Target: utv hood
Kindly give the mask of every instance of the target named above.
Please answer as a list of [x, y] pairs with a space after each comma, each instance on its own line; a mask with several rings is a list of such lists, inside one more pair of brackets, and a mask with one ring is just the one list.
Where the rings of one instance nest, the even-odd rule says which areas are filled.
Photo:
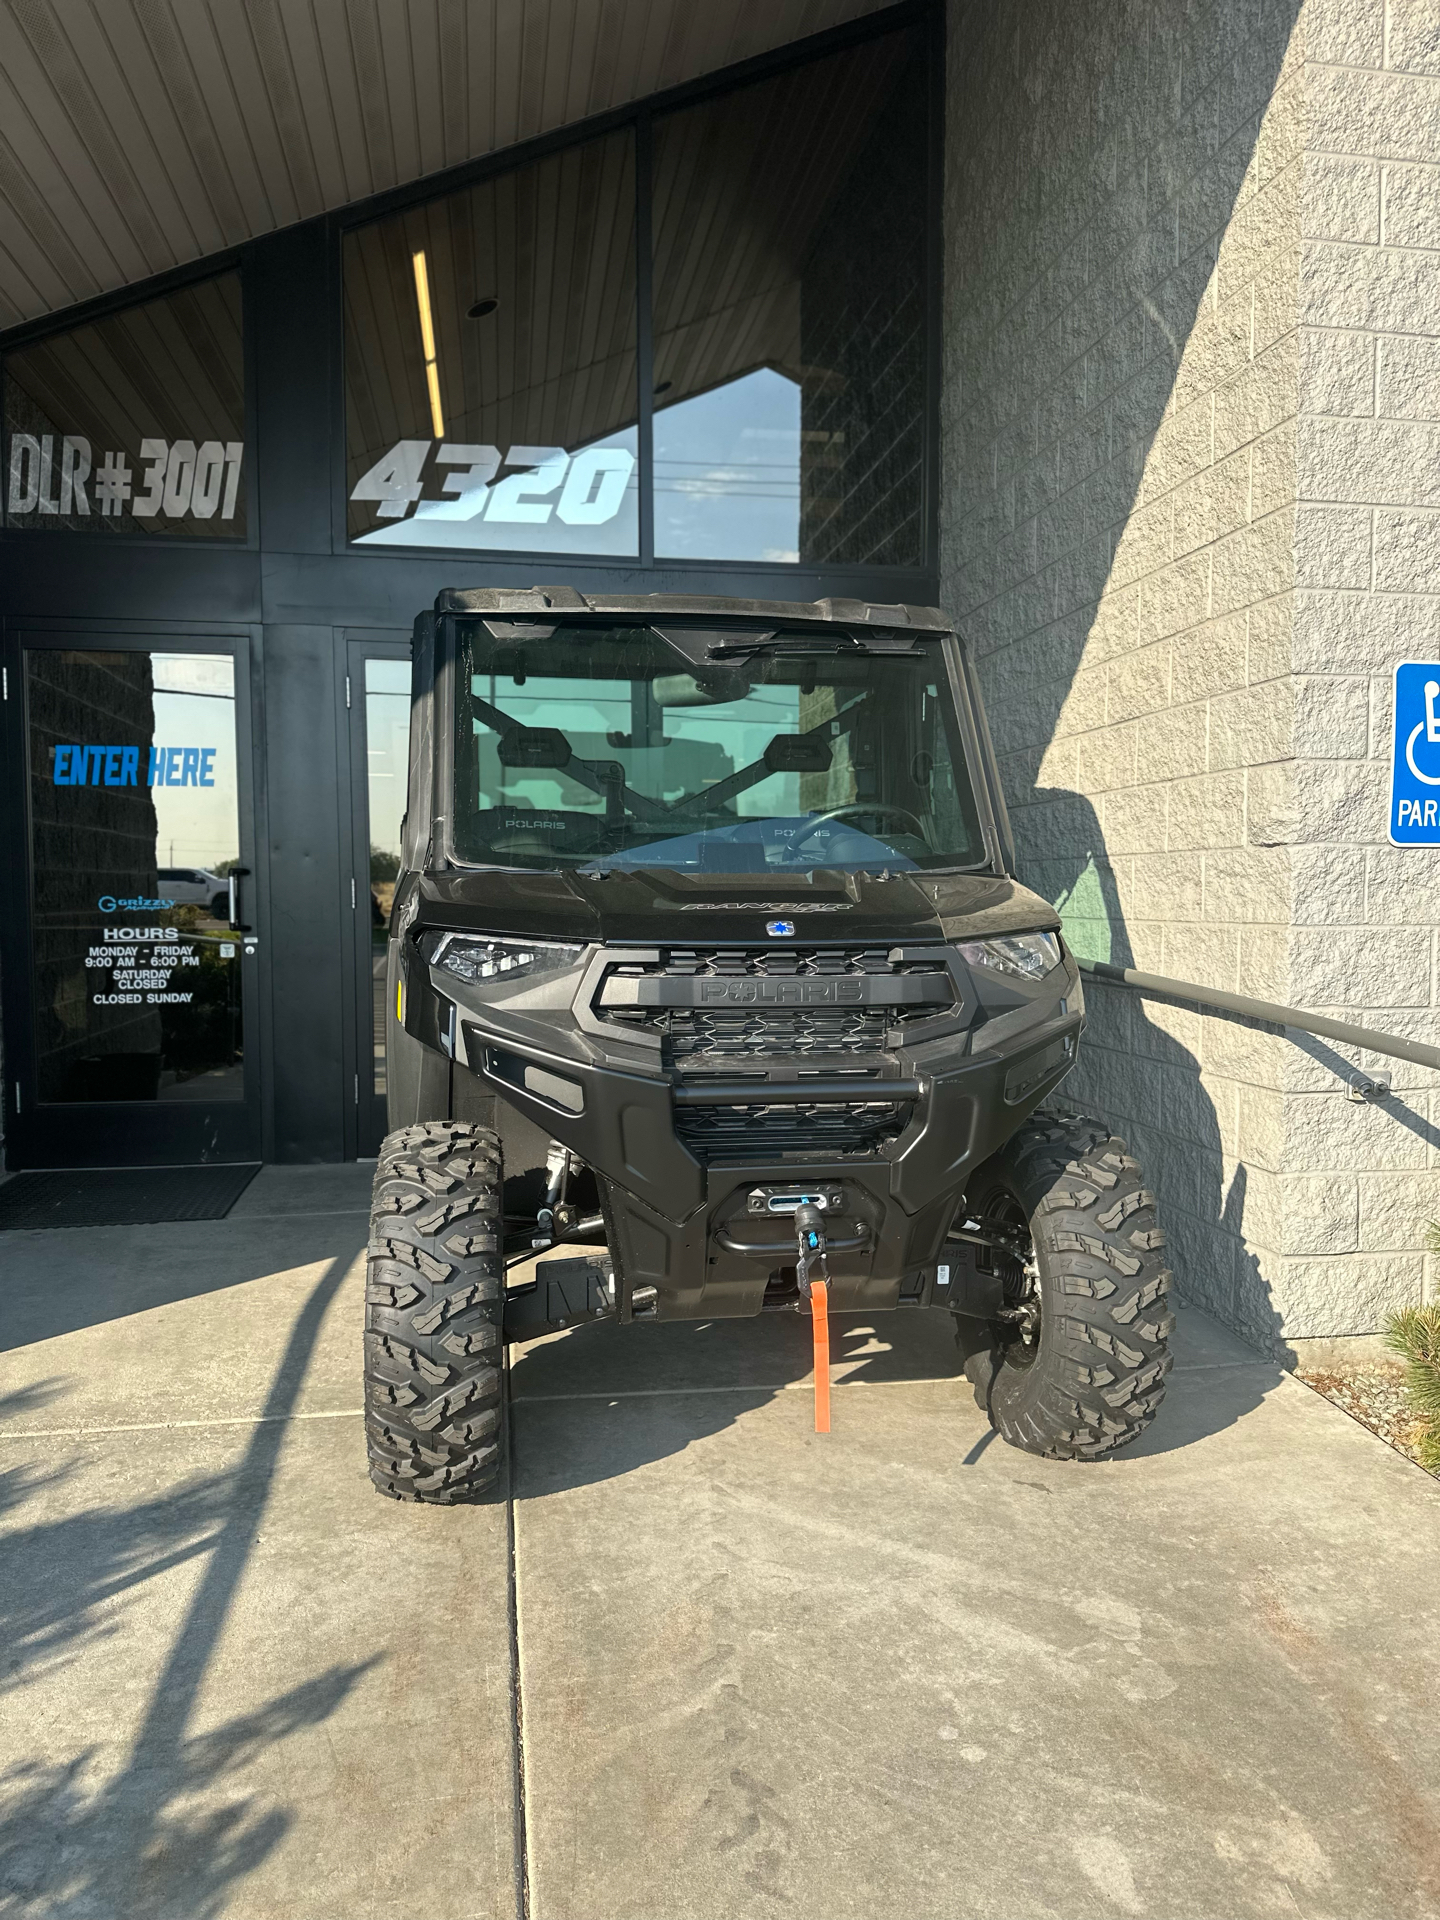
[[[748, 943], [793, 937], [796, 942], [921, 942], [1060, 928], [1055, 908], [1011, 879], [992, 876], [818, 872], [793, 875], [685, 875], [665, 868], [592, 874], [493, 870], [431, 874], [420, 881], [418, 924], [521, 937], [625, 945]], [[793, 935], [772, 933], [769, 922], [793, 924]]]

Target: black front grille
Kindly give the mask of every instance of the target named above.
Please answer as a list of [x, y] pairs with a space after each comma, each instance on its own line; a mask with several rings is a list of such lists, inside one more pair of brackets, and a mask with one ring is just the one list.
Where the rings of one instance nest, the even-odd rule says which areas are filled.
[[719, 1162], [759, 1162], [793, 1156], [828, 1158], [874, 1154], [884, 1142], [901, 1133], [909, 1118], [908, 1108], [896, 1103], [857, 1104], [852, 1102], [837, 1105], [693, 1107], [675, 1109], [676, 1136], [703, 1165]]
[[595, 1007], [601, 1018], [621, 1026], [642, 1027], [663, 1037], [668, 1061], [681, 1065], [745, 1058], [820, 1054], [850, 1056], [883, 1052], [896, 1029], [913, 1020], [934, 1017], [955, 1004], [952, 979], [940, 949], [901, 958], [890, 947], [796, 949], [668, 948], [656, 962], [622, 962], [607, 974]]

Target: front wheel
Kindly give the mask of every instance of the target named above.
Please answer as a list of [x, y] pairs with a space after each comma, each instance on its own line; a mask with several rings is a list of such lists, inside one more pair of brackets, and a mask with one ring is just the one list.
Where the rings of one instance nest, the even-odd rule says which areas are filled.
[[988, 1255], [1003, 1280], [1005, 1307], [990, 1346], [965, 1362], [980, 1405], [1002, 1438], [1023, 1450], [1053, 1458], [1100, 1458], [1133, 1441], [1155, 1418], [1171, 1363], [1168, 1341], [1175, 1320], [1166, 1300], [1171, 1284], [1153, 1195], [1146, 1189], [1139, 1164], [1103, 1124], [1069, 1111], [1040, 1111], [978, 1173], [967, 1194], [968, 1212], [1008, 1247]]
[[502, 1326], [504, 1283], [501, 1203], [502, 1173], [499, 1139], [491, 1130], [475, 1125], [435, 1121], [402, 1129], [387, 1136], [380, 1150], [372, 1208], [364, 1333], [366, 1428], [371, 1479], [381, 1492], [396, 1499], [448, 1505], [475, 1499], [500, 1473], [505, 1436], [501, 1399]]

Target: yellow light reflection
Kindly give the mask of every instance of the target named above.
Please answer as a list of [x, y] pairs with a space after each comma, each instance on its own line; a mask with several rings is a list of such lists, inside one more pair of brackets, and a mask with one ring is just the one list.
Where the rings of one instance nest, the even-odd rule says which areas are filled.
[[445, 429], [440, 392], [436, 346], [429, 289], [426, 255], [423, 249], [414, 250], [412, 257], [433, 434], [436, 439], [445, 439]]

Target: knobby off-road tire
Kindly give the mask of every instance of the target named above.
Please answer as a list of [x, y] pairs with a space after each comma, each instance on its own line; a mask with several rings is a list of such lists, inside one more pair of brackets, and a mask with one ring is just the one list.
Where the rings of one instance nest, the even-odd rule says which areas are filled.
[[405, 1128], [387, 1136], [380, 1151], [373, 1196], [364, 1343], [366, 1426], [370, 1473], [378, 1490], [393, 1498], [443, 1505], [473, 1500], [500, 1474], [505, 1435], [501, 1404], [504, 1276], [501, 1209], [502, 1169], [498, 1137], [479, 1125], [435, 1122]]
[[1019, 1448], [1052, 1458], [1089, 1459], [1105, 1456], [1133, 1441], [1152, 1421], [1163, 1396], [1174, 1317], [1167, 1299], [1171, 1285], [1154, 1198], [1145, 1186], [1139, 1164], [1104, 1124], [1068, 1110], [1038, 1111], [978, 1174], [967, 1195], [971, 1214], [1028, 1231], [1034, 1255], [1027, 1272], [1018, 1260], [1008, 1266], [1006, 1296], [1038, 1300], [1038, 1328], [1028, 1344], [1010, 1321], [999, 1344], [965, 1363], [979, 1403], [1002, 1438]]

